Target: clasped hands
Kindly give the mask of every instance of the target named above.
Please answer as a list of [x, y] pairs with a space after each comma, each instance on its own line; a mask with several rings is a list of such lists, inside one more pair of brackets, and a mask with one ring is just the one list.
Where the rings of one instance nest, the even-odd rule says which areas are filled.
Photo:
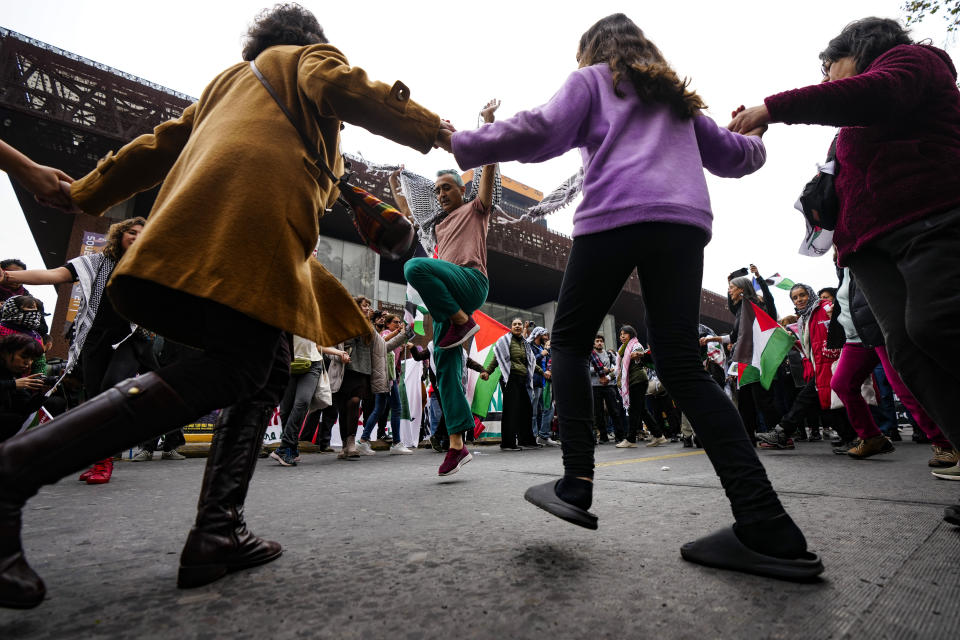
[[[433, 148], [439, 148], [448, 152], [452, 152], [451, 142], [453, 133], [457, 131], [450, 121], [441, 119], [440, 126]], [[480, 115], [486, 123], [492, 123], [494, 120], [494, 114], [499, 107], [501, 103], [499, 99], [490, 99], [480, 112]]]
[[749, 108], [741, 105], [731, 113], [732, 121], [726, 126], [730, 130], [743, 135], [751, 135], [761, 137], [766, 131], [771, 120], [770, 114], [765, 105], [761, 105]]

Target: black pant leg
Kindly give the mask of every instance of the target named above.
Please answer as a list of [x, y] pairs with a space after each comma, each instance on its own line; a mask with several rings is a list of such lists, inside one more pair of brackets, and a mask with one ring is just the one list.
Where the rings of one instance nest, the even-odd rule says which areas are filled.
[[699, 352], [699, 312], [702, 282], [703, 250], [707, 238], [706, 233], [695, 227], [662, 223], [643, 223], [643, 260], [637, 265], [645, 305], [649, 340], [657, 371], [664, 385], [689, 419], [720, 479], [738, 523], [747, 523], [776, 517], [784, 512], [734, 406], [703, 367]]
[[597, 331], [609, 309], [619, 295], [628, 276], [635, 266], [634, 257], [642, 237], [633, 226], [631, 232], [625, 233], [619, 229], [600, 233], [583, 235], [574, 238], [561, 286], [551, 337], [553, 393], [559, 422], [565, 474], [592, 478], [594, 463], [594, 416], [589, 369], [589, 357]]
[[805, 424], [805, 420], [818, 417], [821, 411], [820, 402], [815, 380], [809, 380], [797, 395], [790, 410], [780, 419], [780, 424], [789, 436]]
[[193, 298], [193, 320], [201, 324], [203, 347], [158, 370], [157, 374], [169, 385], [200, 415], [247, 400], [279, 403], [289, 378], [290, 348], [288, 337], [281, 331], [223, 305], [207, 300]]

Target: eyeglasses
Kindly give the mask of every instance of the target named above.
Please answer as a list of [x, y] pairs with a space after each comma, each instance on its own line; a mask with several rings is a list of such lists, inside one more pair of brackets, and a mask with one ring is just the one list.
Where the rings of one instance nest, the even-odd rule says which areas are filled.
[[821, 66], [821, 71], [823, 79], [829, 79], [829, 72], [833, 62], [831, 61], [824, 61]]

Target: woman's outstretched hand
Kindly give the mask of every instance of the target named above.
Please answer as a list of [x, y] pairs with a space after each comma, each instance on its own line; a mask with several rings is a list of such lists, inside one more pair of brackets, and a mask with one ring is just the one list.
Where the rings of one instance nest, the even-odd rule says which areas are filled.
[[738, 109], [733, 112], [733, 118], [727, 127], [730, 130], [743, 135], [751, 135], [762, 136], [771, 120], [770, 115], [765, 105], [755, 106], [757, 107], [746, 108], [741, 105]]
[[433, 147], [442, 149], [448, 152], [452, 152], [452, 134], [456, 132], [455, 128], [448, 120], [441, 120], [436, 140]]
[[485, 123], [492, 123], [495, 119], [494, 114], [502, 102], [498, 99], [491, 99], [480, 112], [480, 114]]

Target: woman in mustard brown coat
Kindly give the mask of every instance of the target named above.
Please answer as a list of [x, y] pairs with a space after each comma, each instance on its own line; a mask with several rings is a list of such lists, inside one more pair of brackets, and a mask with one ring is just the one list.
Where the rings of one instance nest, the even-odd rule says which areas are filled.
[[290, 358], [288, 333], [303, 336], [319, 344], [336, 344], [370, 330], [345, 289], [311, 256], [318, 237], [318, 214], [335, 200], [335, 188], [310, 159], [318, 154], [335, 172], [343, 168], [338, 146], [342, 120], [428, 153], [442, 131], [439, 117], [409, 100], [409, 91], [400, 81], [391, 86], [370, 80], [327, 41], [314, 16], [297, 5], [284, 5], [261, 14], [251, 28], [242, 57], [254, 61], [316, 146], [309, 150], [245, 61], [220, 73], [180, 118], [163, 124], [100, 161], [98, 168], [72, 185], [71, 195], [78, 208], [93, 215], [163, 181], [145, 233], [119, 263], [106, 290], [117, 311], [127, 319], [167, 337], [200, 349], [198, 356], [121, 383], [42, 428], [29, 431], [0, 445], [0, 606], [34, 607], [44, 598], [44, 583], [25, 561], [19, 539], [21, 507], [39, 488], [104, 457], [189, 422], [213, 409], [224, 408], [215, 428], [199, 501], [197, 519], [181, 555], [178, 587], [194, 587], [214, 581], [228, 572], [271, 561], [281, 554], [280, 544], [251, 535], [243, 520], [243, 503], [267, 422], [288, 381]]

